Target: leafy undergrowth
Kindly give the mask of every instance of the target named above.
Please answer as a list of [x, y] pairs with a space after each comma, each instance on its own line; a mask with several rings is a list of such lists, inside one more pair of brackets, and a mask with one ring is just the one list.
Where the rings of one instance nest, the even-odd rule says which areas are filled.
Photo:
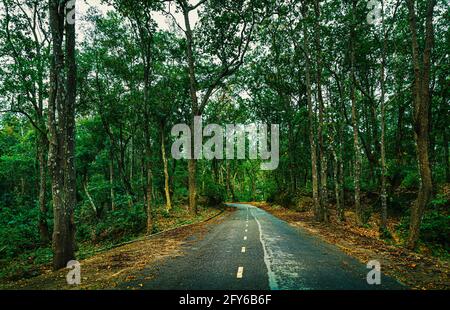
[[[82, 285], [74, 287], [66, 284], [65, 276], [69, 270], [62, 270], [54, 273], [51, 268], [52, 254], [50, 248], [41, 248], [31, 253], [21, 255], [16, 260], [3, 263], [0, 273], [0, 288], [7, 289], [91, 289], [114, 288], [118, 280], [124, 280], [124, 276], [149, 264], [169, 256], [180, 255], [180, 247], [183, 243], [183, 240], [195, 230], [202, 230], [203, 222], [221, 213], [221, 209], [199, 207], [197, 216], [192, 215], [185, 207], [177, 207], [170, 214], [158, 214], [155, 219], [156, 226], [154, 231], [162, 233], [154, 235], [147, 239], [145, 235], [137, 236], [130, 236], [126, 239], [122, 239], [123, 245], [106, 242], [96, 244], [90, 243], [83, 243], [78, 245], [77, 259], [80, 261], [82, 270]], [[127, 243], [136, 237], [139, 241]]]
[[[317, 235], [327, 242], [335, 245], [348, 254], [360, 260], [364, 264], [373, 259], [380, 261], [384, 273], [393, 277], [413, 289], [450, 289], [450, 264], [447, 257], [433, 257], [426, 248], [419, 249], [419, 253], [411, 251], [403, 247], [401, 239], [395, 232], [391, 240], [383, 240], [379, 238], [378, 219], [374, 215], [364, 227], [357, 225], [354, 212], [345, 211], [346, 221], [342, 223], [337, 222], [336, 216], [332, 213], [330, 222], [326, 224], [315, 222], [312, 211], [298, 211], [275, 205], [257, 202], [252, 204], [263, 209], [295, 226], [300, 227], [312, 234]], [[391, 233], [396, 231], [397, 222], [390, 220], [388, 226]]]

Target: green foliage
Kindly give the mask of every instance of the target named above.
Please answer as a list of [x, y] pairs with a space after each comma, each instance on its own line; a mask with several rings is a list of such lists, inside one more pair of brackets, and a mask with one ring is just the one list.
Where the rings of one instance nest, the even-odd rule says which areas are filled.
[[108, 214], [104, 221], [98, 223], [95, 228], [95, 232], [96, 240], [110, 240], [119, 241], [124, 239], [131, 235], [136, 235], [144, 231], [146, 224], [146, 215], [143, 204], [133, 206], [131, 209], [121, 209], [108, 213]]
[[205, 187], [204, 196], [206, 197], [207, 203], [208, 205], [213, 206], [217, 206], [224, 202], [226, 199], [226, 188], [223, 186], [219, 184], [213, 182], [209, 182]]
[[[261, 200], [302, 211], [311, 207], [311, 148], [309, 134], [312, 129], [319, 158], [320, 154], [319, 124], [322, 130], [327, 164], [329, 194], [333, 197], [334, 152], [343, 163], [344, 191], [351, 197], [355, 189], [353, 136], [350, 93], [352, 83], [357, 82], [355, 91], [362, 159], [360, 186], [364, 203], [378, 200], [380, 188], [381, 94], [380, 69], [383, 38], [381, 25], [369, 25], [366, 21], [367, 7], [359, 1], [354, 19], [350, 2], [330, 1], [320, 7], [319, 26], [316, 30], [312, 2], [299, 5], [298, 1], [235, 0], [200, 1], [196, 26], [191, 20], [195, 82], [190, 86], [187, 49], [189, 37], [183, 37], [184, 33], [161, 29], [151, 14], [162, 9], [161, 1], [114, 0], [109, 2], [113, 9], [104, 14], [94, 8], [88, 9], [76, 49], [77, 74], [76, 157], [78, 204], [75, 209], [76, 239], [86, 248], [127, 240], [146, 231], [147, 212], [144, 202], [147, 183], [151, 181], [153, 214], [157, 218], [182, 224], [193, 222], [192, 218], [180, 222], [162, 207], [165, 200], [162, 146], [164, 141], [168, 166], [169, 184], [174, 210], [189, 203], [187, 161], [170, 159], [171, 129], [174, 124], [189, 123], [196, 109], [191, 97], [191, 86], [196, 86], [205, 124], [255, 123], [280, 124], [280, 165], [276, 171], [259, 171], [260, 160], [213, 161], [197, 161], [197, 188], [208, 205], [219, 205], [226, 200]], [[48, 3], [44, 1], [3, 1], [0, 6], [8, 5], [8, 10], [0, 9], [0, 111], [13, 111], [0, 114], [0, 260], [30, 260], [19, 268], [31, 273], [31, 264], [50, 261], [49, 247], [40, 247], [38, 224], [39, 176], [38, 151], [45, 148], [38, 134], [47, 130], [50, 58]], [[404, 6], [393, 18], [394, 2], [386, 2], [385, 28], [387, 32], [385, 143], [389, 197], [388, 216], [404, 216], [399, 228], [406, 239], [409, 218], [405, 216], [417, 194], [419, 183], [413, 125], [411, 84], [413, 80], [407, 10]], [[433, 96], [430, 111], [430, 154], [434, 182], [439, 186], [448, 181], [448, 8], [439, 3], [436, 9], [433, 55]], [[421, 241], [448, 249], [449, 224], [447, 195], [437, 195], [430, 203], [421, 228]], [[355, 74], [351, 72], [349, 41], [352, 24], [356, 29]], [[44, 216], [52, 230], [51, 187], [47, 186], [46, 193], [48, 212]], [[318, 118], [319, 81], [326, 103], [323, 120]], [[312, 85], [306, 86], [306, 59], [310, 60]], [[312, 92], [313, 115], [310, 121], [307, 100], [308, 90]], [[365, 205], [363, 217], [369, 218], [373, 209]], [[424, 25], [424, 14], [419, 14], [417, 24]], [[32, 30], [33, 24], [39, 27], [37, 39]], [[29, 12], [34, 12], [37, 23], [30, 19]], [[316, 33], [321, 52], [315, 48]], [[425, 42], [423, 34], [419, 33], [418, 42]], [[305, 58], [306, 46], [312, 54]], [[323, 68], [318, 82], [319, 64]], [[325, 164], [318, 162], [318, 172]], [[304, 34], [309, 34], [309, 47]], [[307, 8], [307, 18], [301, 8]], [[419, 1], [420, 10], [425, 2]], [[154, 231], [160, 229], [155, 222]], [[178, 11], [180, 1], [175, 1]]]
[[437, 209], [444, 210], [449, 206], [449, 200], [445, 194], [439, 193], [441, 194], [437, 194], [435, 198], [431, 200], [430, 205], [431, 205], [433, 209]]
[[114, 211], [108, 211], [104, 217], [93, 221], [92, 219], [95, 218], [91, 211], [84, 211], [77, 212], [76, 217], [78, 225], [77, 230], [77, 239], [82, 242], [93, 241], [96, 243], [103, 242], [118, 242], [126, 240], [145, 231], [146, 223], [146, 213], [142, 204], [138, 204], [130, 208], [119, 208]]
[[425, 214], [421, 227], [421, 239], [426, 242], [435, 243], [443, 245], [446, 249], [450, 251], [450, 246], [448, 238], [450, 235], [450, 215], [446, 214], [434, 210]]
[[[448, 238], [450, 234], [450, 216], [446, 213], [436, 210], [430, 210], [425, 213], [423, 218], [422, 223], [420, 230], [420, 240], [428, 244], [438, 246], [444, 248], [448, 253], [450, 250], [450, 246]], [[408, 234], [409, 228], [409, 216], [405, 216], [397, 227], [402, 237], [406, 240]]]
[[292, 193], [288, 191], [278, 190], [273, 192], [272, 192], [270, 196], [267, 197], [267, 202], [274, 203], [280, 205], [284, 207], [288, 207], [294, 205], [295, 203], [295, 194]]
[[408, 170], [407, 172], [406, 170], [405, 176], [401, 185], [401, 187], [405, 188], [406, 189], [417, 189], [419, 186], [419, 174], [417, 170]]
[[17, 280], [21, 280], [25, 278], [29, 278], [34, 277], [40, 274], [39, 266], [43, 265], [47, 265], [51, 260], [53, 255], [51, 247], [41, 247], [34, 250], [29, 251], [15, 255], [13, 260], [5, 260], [5, 264], [0, 266], [0, 279]]
[[10, 259], [21, 253], [30, 251], [36, 248], [40, 245], [39, 237], [37, 227], [37, 220], [38, 214], [36, 208], [24, 208], [26, 207], [17, 208], [5, 207], [0, 205], [0, 258], [5, 258]]
[[264, 189], [263, 187], [264, 199], [268, 202], [272, 203], [274, 202], [276, 193], [278, 190], [276, 182], [273, 180], [270, 179], [266, 181], [268, 182], [264, 182]]

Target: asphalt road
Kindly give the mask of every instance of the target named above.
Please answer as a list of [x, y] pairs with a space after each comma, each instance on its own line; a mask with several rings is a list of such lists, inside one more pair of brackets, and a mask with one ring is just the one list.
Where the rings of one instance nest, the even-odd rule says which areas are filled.
[[[238, 210], [212, 228], [203, 239], [192, 243], [185, 251], [185, 255], [167, 260], [160, 266], [150, 267], [142, 272], [134, 282], [143, 284], [142, 289], [215, 290], [310, 290], [319, 289], [323, 290], [346, 289], [405, 289], [400, 283], [382, 274], [380, 285], [368, 285], [366, 278], [370, 268], [342, 252], [336, 247], [324, 242], [300, 229], [291, 226], [285, 222], [258, 208], [243, 204], [230, 204]], [[125, 285], [135, 287], [132, 282]], [[151, 274], [151, 280], [143, 280], [148, 278]]]

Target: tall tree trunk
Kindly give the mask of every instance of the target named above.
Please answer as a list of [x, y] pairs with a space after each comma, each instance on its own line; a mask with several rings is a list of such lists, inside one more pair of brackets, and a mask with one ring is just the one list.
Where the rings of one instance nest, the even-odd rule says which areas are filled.
[[[153, 213], [152, 211], [153, 193], [151, 155], [151, 140], [149, 124], [150, 120], [148, 114], [147, 107], [145, 107], [144, 129], [145, 145], [145, 173], [146, 177], [145, 186], [146, 197], [147, 219], [147, 234], [151, 234], [153, 231]], [[143, 91], [147, 94], [147, 89]]]
[[[66, 211], [63, 215], [66, 219], [68, 227], [68, 237], [67, 248], [74, 251], [75, 249], [75, 235], [74, 212], [77, 202], [77, 193], [76, 188], [77, 184], [75, 162], [75, 129], [76, 131], [75, 117], [76, 109], [75, 111], [76, 100], [77, 74], [75, 50], [76, 41], [75, 32], [75, 24], [70, 24], [66, 22], [66, 38], [65, 49], [66, 71], [67, 77], [65, 86], [66, 92], [65, 102], [67, 107], [65, 141], [66, 139], [65, 150], [65, 182], [64, 191], [66, 196], [65, 199], [67, 204]], [[67, 22], [68, 17], [64, 18]]]
[[[133, 193], [130, 179], [128, 179], [128, 174], [126, 170], [126, 155], [127, 145], [129, 140], [124, 138], [122, 129], [120, 126], [119, 131], [118, 148], [118, 161], [117, 159], [118, 167], [119, 177], [122, 181], [127, 197], [129, 207], [131, 208], [133, 204]], [[148, 94], [148, 90], [144, 90], [144, 93], [147, 93], [147, 95], [144, 95], [144, 105], [146, 105]], [[144, 112], [145, 115], [148, 112]], [[146, 89], [149, 87], [145, 87]]]
[[89, 191], [88, 186], [88, 182], [87, 177], [86, 177], [83, 183], [83, 185], [84, 191], [92, 208], [97, 218], [98, 217], [100, 216], [99, 211], [95, 204], [95, 203]]
[[315, 0], [314, 3], [315, 18], [314, 23], [315, 40], [316, 60], [317, 69], [316, 72], [317, 97], [319, 105], [319, 120], [317, 133], [318, 137], [319, 147], [320, 179], [320, 220], [328, 221], [328, 200], [327, 177], [327, 164], [326, 149], [324, 135], [324, 104], [322, 88], [322, 61], [320, 35], [320, 12], [319, 1]]
[[49, 143], [47, 135], [48, 134], [45, 122], [44, 111], [44, 95], [45, 91], [44, 82], [44, 75], [45, 71], [44, 64], [44, 58], [41, 52], [42, 47], [42, 43], [39, 41], [36, 29], [36, 25], [34, 25], [32, 30], [35, 41], [36, 51], [36, 56], [38, 59], [38, 70], [37, 74], [38, 80], [38, 102], [37, 107], [35, 110], [37, 117], [37, 122], [40, 129], [36, 131], [39, 138], [38, 154], [39, 168], [39, 229], [41, 241], [44, 245], [50, 243], [50, 234], [47, 221], [47, 210], [48, 212], [47, 203], [47, 175], [48, 153]]
[[190, 88], [191, 103], [192, 107], [191, 142], [192, 147], [191, 152], [192, 158], [188, 160], [189, 202], [189, 208], [191, 212], [195, 214], [197, 213], [196, 195], [196, 160], [194, 157], [194, 118], [201, 115], [199, 108], [197, 93], [197, 83], [195, 73], [195, 63], [193, 51], [193, 35], [189, 18], [189, 10], [187, 2], [183, 0], [184, 4], [182, 6], [186, 30], [185, 29], [186, 39], [186, 50], [187, 54]]
[[334, 147], [335, 146], [331, 146], [333, 157], [333, 181], [335, 189], [336, 210], [337, 215], [337, 219], [342, 222], [343, 214], [343, 206], [341, 202], [340, 193], [340, 186], [338, 177], [339, 167], [338, 159], [336, 151]]
[[345, 113], [344, 108], [345, 110], [345, 104], [343, 99], [341, 96], [339, 111], [339, 115], [340, 119], [339, 124], [339, 154], [338, 159], [339, 171], [338, 176], [339, 174], [340, 195], [341, 203], [341, 209], [338, 215], [338, 219], [341, 221], [345, 221], [345, 199], [344, 180], [345, 176], [344, 165], [344, 146], [345, 140], [344, 142], [345, 136], [345, 119], [344, 115]]
[[338, 112], [338, 141], [339, 145], [337, 159], [338, 157], [338, 178], [339, 190], [340, 204], [341, 208], [338, 212], [338, 221], [345, 221], [345, 207], [344, 209], [345, 202], [344, 179], [345, 175], [344, 166], [344, 145], [346, 120], [345, 103], [344, 92], [342, 88], [340, 80], [343, 79], [337, 72], [333, 72], [338, 90], [339, 96], [339, 103], [335, 105]]
[[167, 162], [167, 160], [165, 146], [165, 142], [164, 127], [161, 123], [160, 131], [161, 129], [161, 152], [163, 162], [164, 176], [164, 185], [166, 201], [166, 208], [167, 212], [170, 212], [172, 208], [171, 201], [169, 183], [168, 160]]
[[343, 156], [344, 156], [344, 145], [343, 147], [344, 142], [343, 140], [344, 130], [343, 125], [340, 130], [340, 139], [338, 163], [339, 167], [339, 178], [340, 192], [341, 206], [341, 210], [339, 214], [338, 213], [340, 222], [341, 221], [345, 221], [345, 199], [344, 180], [345, 176]]
[[381, 157], [381, 144], [380, 139], [378, 135], [377, 112], [377, 108], [376, 104], [374, 100], [370, 100], [371, 104], [371, 107], [369, 107], [370, 117], [370, 125], [372, 133], [373, 148], [371, 157], [375, 159], [370, 162], [370, 174], [371, 179], [368, 181], [374, 186], [378, 186], [378, 180], [381, 180], [382, 177], [378, 178], [378, 168], [381, 163], [377, 159]]
[[229, 167], [228, 160], [226, 160], [225, 163], [225, 182], [227, 194], [227, 199], [230, 199], [230, 196], [232, 200], [234, 203], [234, 197], [231, 196], [231, 192], [229, 178], [230, 178]]
[[39, 175], [39, 227], [40, 239], [42, 244], [48, 244], [50, 241], [50, 235], [48, 226], [47, 221], [47, 201], [46, 197], [47, 185], [47, 164], [46, 155], [48, 146], [48, 142], [47, 137], [42, 134], [40, 134], [38, 149]]
[[171, 197], [173, 197], [174, 193], [174, 189], [175, 175], [177, 167], [177, 160], [173, 160], [172, 163], [171, 168], [171, 172], [169, 175], [169, 186]]
[[[398, 115], [396, 128], [395, 145], [395, 156], [396, 166], [401, 167], [404, 163], [404, 151], [402, 146], [404, 138], [404, 127], [403, 122], [406, 106], [400, 104], [398, 108]], [[391, 191], [395, 190], [401, 184], [402, 180], [402, 176], [401, 171], [397, 170], [392, 179], [391, 184]]]
[[152, 173], [150, 164], [147, 161], [146, 174], [146, 193], [147, 223], [147, 234], [152, 234], [153, 232], [153, 223], [152, 204], [152, 200], [153, 200], [152, 196], [153, 192], [152, 183]]
[[433, 13], [435, 4], [435, 0], [427, 0], [427, 6], [425, 32], [425, 40], [421, 62], [419, 48], [416, 20], [415, 0], [408, 0], [407, 2], [409, 17], [409, 24], [411, 33], [412, 55], [414, 74], [413, 96], [414, 100], [414, 132], [417, 148], [417, 155], [420, 178], [420, 186], [418, 196], [412, 206], [409, 238], [407, 244], [408, 248], [413, 249], [416, 247], [419, 237], [420, 227], [424, 211], [431, 197], [432, 191], [432, 178], [429, 154], [429, 121], [430, 123], [429, 107], [431, 103], [430, 82], [431, 55], [434, 38], [433, 27]]
[[197, 214], [196, 193], [196, 168], [197, 160], [195, 159], [189, 159], [188, 162], [188, 180], [189, 186], [188, 184], [189, 194], [189, 209], [193, 214]]
[[355, 208], [357, 219], [360, 224], [364, 222], [361, 205], [360, 192], [361, 159], [361, 155], [359, 141], [359, 127], [358, 110], [355, 93], [356, 82], [355, 65], [355, 47], [356, 35], [355, 31], [356, 13], [356, 2], [357, 1], [353, 0], [352, 5], [352, 17], [351, 22], [352, 24], [350, 32], [350, 40], [351, 76], [351, 89], [352, 117], [353, 136], [354, 152], [354, 198]]
[[[449, 129], [447, 123], [444, 121], [444, 125], [441, 129], [443, 146], [443, 157], [442, 164], [445, 168], [445, 181], [450, 184], [450, 173], [449, 150], [449, 144], [448, 131]], [[441, 96], [442, 100], [440, 102], [440, 116], [443, 121], [449, 119], [448, 95], [447, 96], [448, 89], [442, 86]], [[445, 85], [445, 79], [443, 76], [440, 80], [441, 85]]]
[[446, 127], [443, 131], [443, 136], [444, 156], [444, 164], [446, 175], [446, 182], [449, 183], [450, 183], [450, 171], [449, 152], [449, 147], [448, 134], [448, 130]]
[[135, 150], [134, 149], [134, 139], [135, 138], [131, 137], [130, 142], [129, 161], [130, 168], [129, 171], [129, 176], [130, 184], [132, 188], [133, 193], [134, 191], [133, 187], [134, 169], [134, 160], [135, 162], [134, 154]]
[[[344, 213], [343, 194], [342, 186], [343, 186], [343, 167], [342, 159], [343, 127], [343, 119], [339, 119], [343, 114], [339, 112], [334, 120], [333, 132], [330, 136], [330, 146], [332, 151], [333, 159], [333, 180], [335, 185], [335, 189], [336, 209], [337, 220], [341, 222], [345, 219]], [[338, 111], [340, 110], [341, 101], [340, 96], [335, 105], [335, 110]], [[333, 100], [330, 91], [330, 100]]]
[[109, 152], [109, 176], [110, 190], [111, 210], [114, 211], [115, 211], [116, 208], [115, 203], [115, 192], [114, 188], [115, 184], [114, 165], [114, 158], [113, 147], [111, 144]]
[[[288, 151], [289, 169], [288, 173], [290, 177], [290, 191], [291, 193], [295, 193], [297, 188], [296, 181], [296, 173], [294, 160], [294, 145], [293, 130], [291, 122], [291, 120], [289, 120], [288, 127]], [[288, 109], [290, 109], [290, 105], [286, 105]], [[286, 101], [291, 99], [287, 98]], [[289, 112], [292, 114], [293, 116], [293, 112]]]
[[231, 177], [230, 161], [228, 160], [226, 160], [226, 182], [227, 190], [231, 196], [232, 201], [235, 202], [236, 200], [236, 198], [234, 188], [234, 183]]
[[384, 20], [384, 3], [382, 3], [382, 21], [383, 43], [382, 50], [381, 73], [380, 79], [381, 85], [381, 148], [380, 153], [381, 151], [381, 216], [380, 231], [383, 235], [387, 230], [387, 201], [386, 178], [386, 165], [385, 142], [385, 133], [386, 129], [385, 120], [386, 111], [385, 104], [385, 72], [386, 60], [387, 38], [387, 34], [385, 29]]
[[[314, 126], [315, 128], [314, 113], [312, 104], [311, 75], [310, 53], [309, 50], [309, 36], [308, 31], [306, 26], [303, 27], [304, 41], [304, 48], [306, 68], [305, 67], [307, 94], [308, 112], [309, 134], [311, 161], [312, 186], [313, 194], [313, 204], [315, 219], [317, 220], [321, 220], [321, 210], [319, 199], [318, 181], [317, 162], [317, 154], [315, 138], [315, 133]], [[303, 17], [306, 18], [308, 14], [307, 15], [308, 8], [306, 4], [304, 4], [303, 9]]]
[[145, 168], [146, 180], [145, 184], [146, 198], [147, 220], [147, 234], [151, 234], [153, 231], [153, 219], [152, 204], [153, 198], [152, 177], [151, 154], [151, 148], [149, 128], [147, 119], [145, 122], [144, 128], [145, 132]]
[[144, 50], [142, 55], [142, 59], [144, 63], [144, 105], [143, 109], [144, 113], [144, 127], [145, 149], [145, 159], [146, 187], [147, 224], [147, 234], [153, 233], [154, 224], [153, 221], [153, 212], [152, 210], [153, 194], [152, 160], [151, 158], [152, 152], [151, 147], [150, 120], [150, 83], [151, 61], [151, 39], [146, 40], [144, 35], [141, 35], [142, 45]]
[[[76, 89], [75, 42], [75, 24], [68, 24], [65, 12], [67, 1], [49, 0], [49, 21], [52, 37], [52, 54], [50, 76], [49, 115], [48, 119], [50, 136], [49, 161], [52, 184], [52, 192], [54, 212], [53, 251], [53, 268], [57, 270], [66, 267], [67, 262], [75, 258], [75, 228], [73, 214], [76, 203], [76, 182], [74, 153], [75, 147], [75, 111]], [[63, 49], [63, 43], [65, 37], [65, 53]]]

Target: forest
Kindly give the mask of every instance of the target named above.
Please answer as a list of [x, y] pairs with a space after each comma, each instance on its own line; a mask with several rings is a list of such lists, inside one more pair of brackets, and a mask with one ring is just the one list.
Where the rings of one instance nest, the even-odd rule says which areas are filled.
[[[43, 265], [59, 271], [71, 260], [91, 257], [100, 248], [109, 248], [121, 243], [208, 218], [226, 202], [263, 202], [275, 208], [281, 207], [297, 213], [311, 212], [314, 221], [323, 225], [344, 225], [351, 217], [356, 226], [377, 231], [374, 239], [448, 261], [450, 228], [449, 202], [450, 198], [449, 123], [450, 73], [450, 7], [445, 0], [81, 0], [0, 0], [0, 282], [38, 276]], [[195, 117], [201, 117], [204, 124], [260, 124], [279, 124], [279, 165], [275, 170], [260, 170], [261, 159], [200, 158], [174, 159], [171, 150], [176, 137], [171, 130], [176, 124], [185, 124], [193, 130]]]

